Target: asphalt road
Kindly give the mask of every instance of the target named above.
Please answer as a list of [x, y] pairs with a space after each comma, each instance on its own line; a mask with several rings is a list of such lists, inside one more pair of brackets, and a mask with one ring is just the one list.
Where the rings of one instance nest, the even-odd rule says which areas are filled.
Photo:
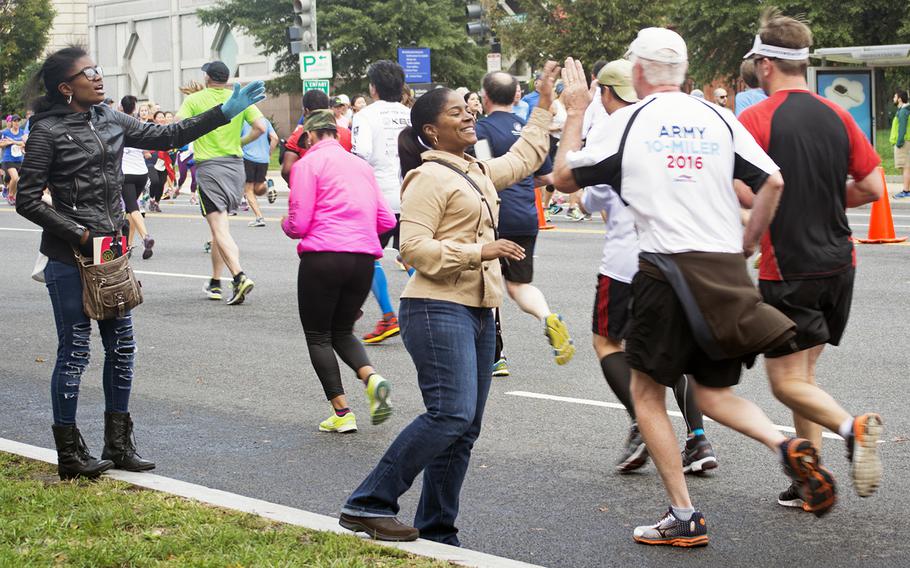
[[[461, 538], [465, 547], [553, 567], [652, 566], [668, 563], [685, 566], [905, 566], [910, 564], [910, 542], [900, 534], [910, 508], [910, 415], [907, 404], [910, 315], [907, 299], [910, 247], [868, 246], [858, 248], [859, 266], [852, 317], [843, 345], [824, 353], [817, 380], [852, 412], [879, 411], [886, 423], [883, 487], [872, 499], [858, 499], [850, 486], [842, 441], [826, 439], [824, 456], [840, 482], [840, 503], [823, 519], [777, 506], [775, 497], [787, 484], [773, 455], [760, 445], [713, 423], [707, 427], [721, 464], [712, 477], [690, 479], [694, 503], [706, 514], [712, 543], [705, 549], [690, 551], [640, 546], [631, 541], [632, 527], [659, 519], [667, 503], [653, 464], [635, 475], [618, 476], [612, 470], [629, 423], [623, 411], [596, 404], [616, 402], [603, 380], [590, 343], [590, 315], [602, 236], [597, 222], [572, 223], [559, 218], [557, 230], [540, 234], [535, 280], [554, 308], [565, 316], [579, 348], [576, 358], [563, 368], [555, 366], [539, 323], [508, 304], [504, 311], [505, 341], [513, 376], [495, 381], [463, 494], [460, 518]], [[423, 409], [410, 359], [399, 338], [367, 348], [377, 369], [392, 381], [395, 414], [385, 425], [370, 427], [367, 405], [353, 376], [344, 373], [352, 408], [361, 417], [359, 434], [345, 436], [320, 434], [315, 427], [330, 411], [309, 362], [296, 310], [296, 260], [293, 243], [280, 232], [281, 201], [266, 211], [267, 228], [247, 228], [248, 216], [235, 218], [231, 228], [241, 247], [243, 267], [258, 285], [245, 304], [235, 307], [208, 301], [201, 292], [211, 264], [202, 249], [208, 229], [183, 197], [146, 221], [158, 242], [153, 259], [133, 262], [143, 283], [146, 302], [134, 312], [139, 351], [132, 404], [140, 453], [158, 462], [158, 474], [335, 516], [347, 495], [361, 481], [399, 431]], [[0, 209], [0, 436], [52, 448], [48, 387], [56, 346], [53, 318], [44, 286], [29, 280], [40, 233], [5, 204]], [[95, 332], [92, 363], [83, 380], [78, 421], [90, 446], [100, 453], [103, 405], [100, 342]], [[771, 397], [761, 364], [746, 373], [738, 392], [760, 404], [777, 424], [790, 425], [789, 413]], [[392, 294], [399, 294], [407, 277], [385, 257]], [[419, 486], [402, 498], [402, 519], [409, 522], [416, 508]], [[357, 332], [367, 332], [379, 315], [371, 298]], [[894, 210], [898, 233], [910, 234], [910, 210]], [[869, 211], [850, 216], [858, 233], [864, 234]], [[574, 401], [520, 396], [516, 392], [579, 399]], [[682, 438], [682, 420], [673, 418]]]

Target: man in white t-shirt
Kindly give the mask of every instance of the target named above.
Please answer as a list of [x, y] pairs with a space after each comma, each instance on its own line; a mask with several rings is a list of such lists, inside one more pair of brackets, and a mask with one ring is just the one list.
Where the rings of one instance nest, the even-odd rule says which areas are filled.
[[[388, 204], [398, 219], [400, 216], [400, 166], [398, 154], [398, 137], [401, 130], [410, 125], [410, 109], [401, 103], [405, 81], [403, 69], [399, 64], [389, 60], [382, 60], [371, 64], [367, 72], [370, 83], [370, 95], [376, 101], [354, 115], [352, 126], [352, 152], [368, 161], [373, 168], [378, 183]], [[375, 260], [372, 291], [380, 306], [383, 315], [373, 332], [366, 334], [362, 339], [368, 343], [378, 343], [399, 334], [400, 330], [397, 318], [389, 296], [387, 280], [380, 261]], [[392, 241], [394, 250], [399, 250], [399, 228], [397, 224], [394, 229], [380, 236], [381, 245], [384, 249]]]
[[[602, 135], [581, 149], [582, 116], [590, 100], [580, 64], [568, 58], [564, 72], [568, 116], [553, 176], [560, 191], [571, 192], [588, 185], [609, 184], [633, 213], [640, 240], [640, 269], [632, 281], [633, 306], [626, 344], [627, 359], [632, 371], [632, 393], [641, 431], [667, 490], [671, 508], [656, 524], [637, 527], [632, 536], [639, 543], [682, 546], [703, 546], [708, 540], [704, 515], [695, 510], [690, 499], [672, 427], [666, 414], [665, 389], [685, 373], [691, 375], [699, 404], [706, 415], [767, 445], [781, 460], [787, 473], [821, 515], [835, 503], [834, 478], [819, 463], [817, 449], [807, 440], [784, 437], [756, 405], [735, 395], [731, 387], [739, 382], [742, 365], [761, 353], [793, 338], [795, 324], [762, 301], [747, 271], [743, 255], [751, 255], [769, 224], [784, 185], [777, 167], [730, 112], [682, 93], [679, 88], [687, 73], [687, 49], [683, 38], [669, 29], [649, 28], [641, 30], [629, 50], [633, 64], [633, 85], [642, 102], [613, 112]], [[752, 215], [744, 231], [740, 221], [740, 205], [732, 187], [736, 178], [756, 192]]]
[[582, 140], [587, 139], [589, 132], [595, 123], [607, 117], [608, 113], [600, 97], [601, 89], [598, 80], [598, 76], [603, 67], [608, 63], [606, 60], [598, 60], [593, 64], [590, 78], [591, 82], [589, 89], [592, 99], [585, 111], [582, 130]]
[[[631, 373], [623, 351], [622, 342], [627, 332], [631, 299], [631, 283], [638, 270], [638, 240], [634, 219], [618, 195], [607, 185], [595, 185], [575, 194], [579, 196], [582, 209], [587, 213], [600, 212], [604, 218], [606, 231], [601, 264], [599, 269], [592, 321], [593, 346], [609, 387], [626, 409], [632, 422], [623, 452], [616, 466], [617, 472], [626, 473], [642, 468], [648, 460], [647, 448], [639, 430], [634, 406], [631, 397]], [[703, 417], [694, 398], [694, 391], [685, 375], [681, 375], [672, 386], [676, 400], [687, 426], [687, 439], [682, 453], [683, 473], [697, 473], [716, 468], [718, 464], [713, 448], [705, 435]], [[608, 126], [608, 115], [639, 101], [632, 84], [632, 64], [623, 58], [600, 66], [594, 84], [596, 88], [594, 100], [605, 112], [597, 118], [589, 131], [592, 141], [604, 138], [606, 134], [600, 130]]]

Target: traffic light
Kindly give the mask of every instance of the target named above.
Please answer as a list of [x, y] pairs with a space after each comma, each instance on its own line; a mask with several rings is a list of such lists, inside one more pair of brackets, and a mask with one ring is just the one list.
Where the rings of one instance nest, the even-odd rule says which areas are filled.
[[489, 24], [484, 20], [485, 12], [482, 5], [478, 3], [471, 3], [466, 5], [465, 11], [468, 20], [466, 26], [466, 33], [470, 36], [479, 38], [488, 35], [491, 31]]
[[290, 51], [295, 55], [303, 51], [312, 51], [316, 50], [317, 44], [317, 31], [316, 0], [293, 0], [294, 22], [286, 31]]

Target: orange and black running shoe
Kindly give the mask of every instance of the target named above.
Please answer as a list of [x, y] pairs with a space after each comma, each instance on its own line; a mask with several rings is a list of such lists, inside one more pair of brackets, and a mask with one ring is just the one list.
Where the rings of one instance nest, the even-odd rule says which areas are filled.
[[801, 497], [805, 503], [804, 509], [820, 517], [827, 513], [836, 503], [836, 487], [834, 477], [821, 463], [817, 450], [809, 440], [798, 438], [791, 438], [780, 444], [784, 471], [795, 484]]

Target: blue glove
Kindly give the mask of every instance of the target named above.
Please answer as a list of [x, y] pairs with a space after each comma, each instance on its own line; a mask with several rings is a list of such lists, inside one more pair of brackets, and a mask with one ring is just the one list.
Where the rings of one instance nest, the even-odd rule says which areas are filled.
[[253, 81], [241, 89], [239, 82], [234, 84], [232, 96], [226, 102], [222, 104], [222, 111], [224, 115], [229, 121], [244, 111], [247, 107], [265, 99], [265, 87], [263, 81]]

